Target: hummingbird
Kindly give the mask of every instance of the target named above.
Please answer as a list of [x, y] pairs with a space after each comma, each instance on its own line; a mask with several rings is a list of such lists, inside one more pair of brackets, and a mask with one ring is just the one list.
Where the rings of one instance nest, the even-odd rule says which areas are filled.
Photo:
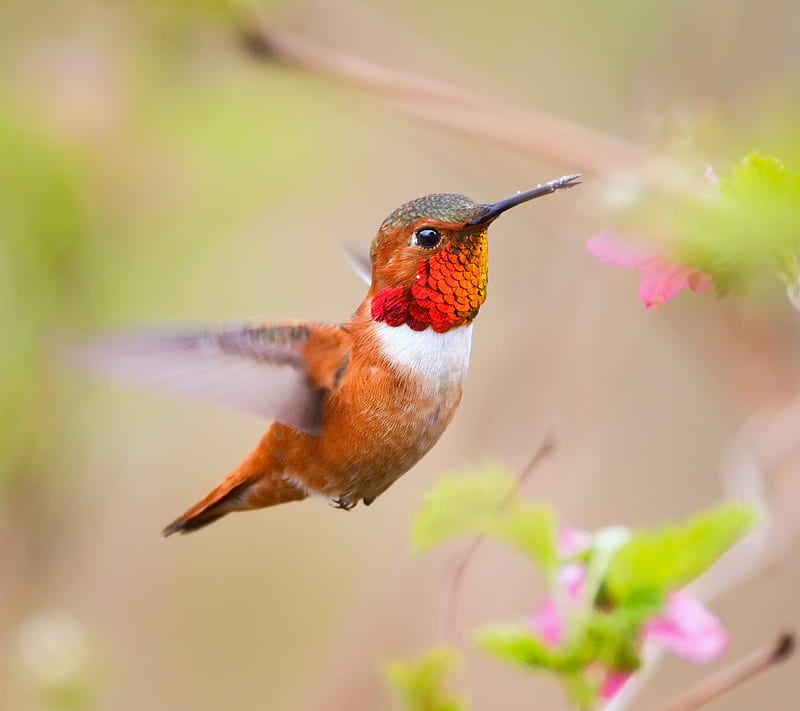
[[493, 203], [480, 204], [461, 194], [431, 194], [404, 203], [384, 220], [370, 246], [367, 295], [347, 322], [336, 325], [312, 322], [280, 323], [195, 331], [135, 335], [98, 342], [87, 347], [83, 358], [94, 368], [113, 376], [196, 396], [273, 420], [259, 444], [217, 487], [162, 530], [164, 536], [195, 531], [233, 512], [262, 508], [318, 496], [348, 511], [361, 502], [368, 506], [433, 447], [450, 422], [460, 402], [470, 357], [473, 324], [487, 295], [489, 226], [504, 212], [527, 201], [576, 186], [581, 175], [568, 175]]

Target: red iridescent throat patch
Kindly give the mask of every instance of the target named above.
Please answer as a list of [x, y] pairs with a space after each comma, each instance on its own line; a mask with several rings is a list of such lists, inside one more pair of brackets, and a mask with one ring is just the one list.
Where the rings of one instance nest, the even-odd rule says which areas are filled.
[[488, 272], [488, 248], [485, 232], [464, 238], [455, 248], [441, 250], [428, 259], [421, 260], [412, 286], [386, 287], [374, 296], [371, 306], [372, 319], [394, 327], [406, 324], [414, 330], [420, 331], [430, 327], [437, 332], [444, 332], [472, 321], [485, 301]]

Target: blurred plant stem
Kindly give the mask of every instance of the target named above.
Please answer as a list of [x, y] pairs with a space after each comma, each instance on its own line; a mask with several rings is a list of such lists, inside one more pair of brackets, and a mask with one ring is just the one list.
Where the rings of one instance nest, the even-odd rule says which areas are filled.
[[775, 642], [729, 665], [688, 690], [680, 694], [673, 700], [658, 708], [657, 711], [694, 711], [718, 699], [758, 675], [787, 660], [794, 654], [796, 642], [794, 633], [786, 633], [779, 636]]
[[522, 110], [505, 106], [482, 95], [438, 80], [385, 67], [356, 56], [326, 48], [307, 39], [272, 27], [257, 14], [242, 20], [240, 32], [243, 46], [254, 59], [299, 69], [349, 87], [370, 93], [389, 104], [392, 108], [417, 120], [515, 151], [528, 157], [553, 161], [569, 168], [608, 177], [631, 174], [645, 177], [665, 187], [685, 187], [685, 182], [676, 161], [666, 156], [654, 154], [642, 147], [579, 124], [549, 115], [541, 111]]

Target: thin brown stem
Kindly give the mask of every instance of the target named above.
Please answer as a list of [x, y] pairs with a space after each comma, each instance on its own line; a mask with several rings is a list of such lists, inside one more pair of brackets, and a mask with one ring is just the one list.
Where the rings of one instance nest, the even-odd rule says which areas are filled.
[[[451, 575], [446, 591], [442, 621], [442, 637], [446, 640], [453, 640], [455, 635], [459, 597], [463, 584], [463, 580], [467, 569], [485, 540], [485, 535], [481, 534], [475, 537], [456, 564]], [[548, 433], [542, 441], [527, 464], [520, 473], [514, 486], [500, 505], [497, 510], [505, 508], [514, 498], [529, 477], [542, 461], [555, 450], [555, 440], [552, 433]]]
[[777, 640], [767, 647], [756, 651], [732, 664], [706, 679], [690, 690], [657, 709], [657, 711], [694, 711], [715, 700], [749, 680], [791, 657], [795, 650], [796, 640], [793, 632], [788, 632], [780, 635]]
[[456, 107], [447, 104], [414, 100], [394, 101], [390, 105], [417, 120], [532, 157], [555, 162], [581, 172], [614, 177], [624, 173], [640, 174], [648, 171], [650, 164], [654, 163], [645, 150], [624, 141], [563, 119], [551, 116], [539, 111], [514, 109], [499, 106], [483, 107], [464, 106]]
[[486, 106], [488, 101], [478, 94], [454, 86], [447, 83], [375, 64], [358, 57], [318, 45], [307, 39], [282, 30], [267, 29], [263, 20], [249, 23], [240, 33], [244, 49], [255, 59], [284, 64], [362, 90], [383, 94], [394, 99], [428, 99], [451, 102], [458, 105]]
[[554, 161], [579, 170], [602, 175], [615, 175], [626, 172], [642, 173], [655, 169], [663, 177], [669, 174], [666, 160], [655, 157], [644, 148], [573, 122], [551, 116], [541, 111], [508, 108], [479, 94], [441, 81], [386, 67], [355, 56], [327, 48], [290, 33], [269, 28], [263, 21], [249, 21], [241, 33], [242, 42], [249, 55], [261, 61], [279, 62], [346, 85], [352, 88], [373, 93], [388, 101], [393, 108], [423, 122], [477, 138], [536, 158]]

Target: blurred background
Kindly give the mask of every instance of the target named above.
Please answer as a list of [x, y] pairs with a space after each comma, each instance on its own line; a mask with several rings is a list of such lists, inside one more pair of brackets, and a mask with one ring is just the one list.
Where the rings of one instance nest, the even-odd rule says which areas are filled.
[[[686, 294], [657, 312], [646, 311], [637, 298], [634, 274], [599, 266], [583, 249], [588, 236], [613, 224], [615, 210], [635, 199], [647, 181], [634, 160], [576, 153], [569, 132], [668, 156], [700, 175], [705, 160], [720, 172], [755, 148], [800, 166], [800, 6], [792, 0], [682, 0], [558, 3], [497, 0], [491, 5], [451, 0], [291, 2], [232, 7], [214, 3], [31, 0], [6, 7], [0, 31], [0, 313], [5, 336], [0, 355], [0, 709], [371, 709], [394, 708], [380, 671], [384, 660], [417, 654], [437, 641], [445, 586], [459, 546], [412, 558], [408, 531], [421, 497], [438, 475], [495, 460], [518, 472], [551, 430], [558, 448], [525, 485], [530, 495], [549, 502], [574, 526], [657, 525], [718, 501], [726, 495], [721, 477], [747, 422], [782, 411], [797, 395], [797, 316], [776, 289], [758, 301]], [[344, 320], [363, 298], [364, 287], [340, 256], [342, 243], [367, 246], [381, 220], [400, 203], [429, 192], [458, 192], [489, 202], [577, 169], [587, 173], [581, 188], [512, 212], [492, 230], [490, 294], [476, 327], [471, 369], [460, 411], [437, 447], [373, 506], [345, 513], [311, 501], [226, 519], [194, 535], [162, 542], [158, 531], [239, 463], [266, 427], [258, 420], [162, 395], [103, 383], [69, 371], [53, 355], [63, 338], [140, 325], [289, 319]], [[425, 97], [402, 104], [389, 92], [367, 91], [288, 61], [267, 61], [243, 50], [240, 34], [255, 12], [263, 26], [380, 66], [441, 80], [474, 92], [491, 107], [529, 117], [540, 144], [514, 145], [502, 131], [477, 137], [460, 104], [439, 101], [439, 119], [423, 121]], [[713, 606], [734, 634], [729, 660], [800, 624], [793, 521], [800, 520], [797, 445], [789, 425], [765, 472], [782, 505], [770, 563], [717, 599]], [[467, 571], [459, 627], [465, 642], [477, 623], [525, 615], [541, 601], [542, 585], [516, 556], [487, 544]], [[566, 708], [557, 683], [470, 653], [468, 671], [459, 677], [477, 709]], [[794, 708], [800, 680], [791, 662], [716, 704], [718, 709]], [[708, 672], [670, 659], [648, 686], [636, 707], [649, 708]]]

